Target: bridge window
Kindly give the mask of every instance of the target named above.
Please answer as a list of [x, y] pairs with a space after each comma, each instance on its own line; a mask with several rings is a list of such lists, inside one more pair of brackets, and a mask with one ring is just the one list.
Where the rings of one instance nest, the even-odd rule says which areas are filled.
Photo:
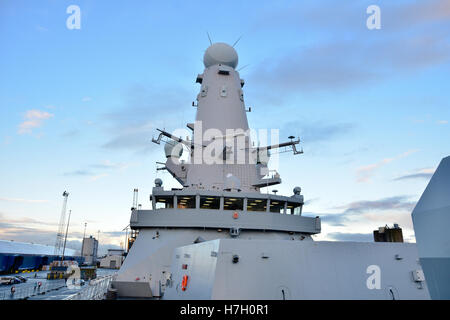
[[200, 199], [200, 208], [203, 209], [220, 209], [220, 197], [213, 197], [205, 196], [201, 196]]
[[284, 213], [284, 203], [286, 203], [282, 201], [272, 200], [270, 202], [270, 212], [283, 213]]
[[180, 208], [196, 208], [196, 205], [195, 196], [182, 196], [178, 195], [177, 198], [177, 207]]
[[260, 211], [265, 212], [267, 207], [267, 200], [265, 199], [250, 199], [250, 197], [247, 201], [247, 211]]
[[289, 202], [287, 204], [287, 214], [301, 215], [301, 204], [297, 203]]
[[243, 210], [243, 198], [224, 198], [224, 210]]
[[157, 196], [155, 197], [156, 205], [156, 209], [167, 208], [173, 208], [173, 196]]

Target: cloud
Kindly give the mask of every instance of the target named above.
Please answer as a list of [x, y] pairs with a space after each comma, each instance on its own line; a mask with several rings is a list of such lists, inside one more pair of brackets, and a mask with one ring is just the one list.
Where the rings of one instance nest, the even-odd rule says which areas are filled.
[[412, 173], [397, 177], [398, 178], [392, 179], [395, 181], [408, 180], [417, 179], [421, 179], [430, 180], [433, 175], [435, 171], [435, 168], [423, 168], [425, 169], [420, 169], [413, 173]]
[[47, 200], [34, 200], [30, 199], [14, 198], [6, 198], [0, 197], [0, 201], [14, 202], [21, 203], [45, 203], [50, 202]]
[[324, 123], [320, 121], [317, 121], [313, 123], [305, 123], [300, 126], [301, 130], [301, 137], [303, 141], [310, 143], [314, 142], [327, 141], [350, 133], [356, 128], [355, 124], [351, 123], [334, 123], [330, 124], [328, 123]]
[[92, 101], [92, 98], [90, 97], [84, 97], [80, 100], [83, 102], [87, 102]]
[[343, 214], [348, 214], [359, 213], [377, 210], [407, 210], [409, 211], [413, 209], [416, 203], [417, 202], [408, 201], [409, 197], [405, 196], [396, 196], [392, 197], [376, 200], [370, 200], [358, 201], [352, 202], [343, 206], [335, 207], [338, 209], [344, 209]]
[[113, 138], [102, 146], [103, 148], [113, 150], [135, 150], [141, 153], [147, 153], [153, 149], [154, 147], [151, 142], [150, 138], [154, 133], [157, 127], [150, 122], [141, 125], [135, 126], [131, 126], [120, 129], [120, 132], [116, 134]]
[[322, 142], [326, 142], [340, 138], [354, 132], [356, 125], [352, 123], [328, 123], [324, 121], [312, 121], [304, 119], [304, 120], [291, 121], [284, 124], [281, 130], [281, 136], [298, 135], [303, 143], [306, 143], [310, 146], [315, 146], [315, 143]]
[[92, 181], [96, 181], [102, 178], [109, 176], [108, 174], [104, 173], [95, 175], [89, 179]]
[[250, 76], [252, 83], [258, 84], [263, 86], [275, 88], [279, 90], [296, 92], [301, 91], [305, 92], [344, 88], [365, 83], [380, 78], [381, 76], [380, 72], [364, 68], [360, 65], [361, 61], [357, 57], [365, 53], [357, 53], [358, 50], [354, 43], [324, 43], [312, 45], [308, 47], [304, 46], [293, 50], [289, 53], [279, 58], [270, 58], [260, 64]]
[[[382, 5], [382, 30], [371, 31], [366, 28], [366, 6], [361, 3], [341, 3], [338, 7], [331, 1], [314, 5], [306, 3], [296, 4], [279, 10], [275, 9], [270, 11], [270, 16], [265, 16], [257, 23], [260, 30], [270, 18], [270, 31], [277, 30], [284, 33], [287, 28], [308, 35], [299, 39], [293, 38], [290, 42], [296, 46], [282, 51], [287, 53], [283, 55], [278, 54], [268, 57], [252, 68], [254, 70], [249, 76], [252, 82], [263, 87], [264, 93], [269, 92], [266, 88], [281, 90], [286, 94], [305, 93], [317, 91], [346, 90], [382, 81], [394, 77], [411, 74], [427, 68], [450, 62], [449, 1], [430, 1], [420, 4]], [[436, 21], [445, 24], [436, 26]], [[316, 39], [311, 42], [309, 38]]]
[[279, 58], [270, 58], [260, 64], [250, 76], [252, 83], [285, 91], [302, 92], [340, 90], [365, 85], [391, 77], [440, 64], [450, 60], [450, 47], [447, 39], [436, 35], [428, 35], [418, 35], [413, 38], [379, 40], [371, 43], [367, 40], [355, 41], [342, 40], [338, 42], [320, 43], [300, 47]]
[[99, 173], [96, 171], [113, 170], [124, 170], [134, 164], [132, 163], [126, 163], [122, 162], [114, 163], [109, 160], [105, 160], [105, 161], [87, 166], [87, 168], [94, 169], [94, 171], [86, 169], [82, 169], [66, 172], [62, 174], [65, 176], [86, 176], [91, 177], [89, 181], [95, 181], [108, 176], [109, 174], [103, 172]]
[[[24, 218], [12, 219], [0, 212], [0, 239], [11, 240], [29, 243], [34, 243], [54, 246], [56, 239], [57, 227], [58, 223], [50, 223], [46, 221], [41, 221], [29, 218]], [[105, 231], [100, 233], [100, 240], [98, 254], [100, 255], [106, 253], [109, 248], [120, 249], [118, 245], [113, 244], [113, 242], [124, 242], [124, 232]], [[75, 240], [83, 238], [83, 232], [69, 231], [66, 247], [76, 250], [79, 252], [81, 248], [81, 240]]]
[[347, 216], [341, 213], [330, 214], [324, 213], [315, 213], [317, 214], [311, 213], [307, 213], [305, 212], [304, 216], [319, 216], [323, 223], [324, 223], [331, 226], [342, 227], [346, 226], [347, 225], [345, 224], [350, 222], [349, 216]]
[[341, 241], [348, 241], [367, 242], [374, 242], [373, 233], [349, 233], [333, 232], [331, 233], [327, 233], [326, 236], [334, 240]]
[[101, 233], [110, 237], [124, 237], [126, 235], [126, 231], [106, 231], [104, 232]]
[[387, 11], [383, 14], [389, 21], [390, 25], [397, 27], [410, 28], [414, 25], [425, 24], [440, 22], [448, 22], [450, 18], [450, 3], [446, 0], [430, 0], [425, 2], [419, 1], [401, 5], [394, 6], [391, 10]]
[[36, 110], [29, 110], [25, 113], [24, 117], [24, 121], [19, 125], [18, 132], [20, 134], [28, 134], [32, 133], [32, 130], [36, 128], [40, 127], [43, 125], [44, 121], [54, 117], [54, 115], [50, 113], [44, 111]]
[[410, 155], [419, 151], [418, 149], [413, 149], [415, 150], [410, 150], [403, 153], [392, 158], [386, 158], [376, 163], [371, 164], [363, 166], [360, 167], [356, 169], [357, 181], [358, 182], [369, 182], [376, 170], [392, 162], [392, 161], [404, 158]]
[[56, 223], [53, 223], [45, 222], [31, 218], [27, 218], [27, 217], [11, 219], [7, 217], [2, 213], [0, 211], [0, 219], [4, 225], [10, 225], [10, 226], [18, 224], [18, 225], [22, 226], [26, 224], [32, 224], [51, 225], [56, 225]]
[[[155, 149], [155, 145], [151, 141], [151, 137], [155, 135], [156, 127], [165, 127], [165, 123], [174, 126], [176, 122], [180, 121], [178, 114], [190, 110], [186, 109], [192, 102], [190, 99], [191, 93], [184, 89], [179, 87], [171, 88], [165, 88], [147, 87], [140, 85], [134, 85], [127, 90], [124, 99], [124, 106], [116, 111], [104, 115], [104, 122], [108, 126], [107, 130], [111, 136], [110, 140], [102, 145], [102, 148], [112, 150], [131, 150], [141, 154], [145, 154]], [[182, 128], [186, 125], [182, 123]]]
[[74, 170], [76, 171], [67, 172], [62, 175], [69, 176], [88, 176], [95, 175], [91, 172], [86, 170]]
[[372, 222], [381, 223], [383, 224], [396, 222], [407, 226], [411, 226], [411, 218], [410, 214], [416, 203], [415, 201], [411, 201], [409, 196], [395, 196], [374, 200], [364, 200], [351, 202], [341, 206], [334, 207], [333, 209], [338, 209], [342, 212], [334, 213], [317, 213], [305, 212], [303, 216], [319, 216], [324, 224], [337, 227], [347, 227], [355, 222], [363, 220], [365, 224]]
[[130, 163], [114, 163], [109, 160], [104, 160], [102, 163], [96, 164], [91, 165], [91, 167], [105, 169], [124, 169], [130, 166]]
[[311, 198], [309, 199], [304, 201], [304, 205], [310, 205], [310, 204], [318, 201], [321, 199], [318, 197], [314, 197], [316, 198]]
[[440, 120], [436, 122], [439, 124], [444, 125], [448, 124], [448, 120]]
[[62, 134], [61, 136], [65, 138], [72, 138], [80, 134], [80, 131], [76, 129], [72, 129], [74, 130], [70, 130]]
[[23, 218], [11, 218], [0, 212], [0, 239], [43, 244], [46, 245], [54, 245], [56, 238], [56, 233], [57, 223], [47, 222], [25, 217]]

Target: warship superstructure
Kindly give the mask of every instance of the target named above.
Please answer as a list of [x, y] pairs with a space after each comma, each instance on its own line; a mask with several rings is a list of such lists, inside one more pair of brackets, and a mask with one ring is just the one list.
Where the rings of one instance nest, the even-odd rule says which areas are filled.
[[[130, 227], [138, 234], [111, 288], [121, 297], [164, 299], [430, 299], [429, 293], [419, 260], [416, 243], [369, 243], [313, 241], [312, 236], [321, 232], [321, 221], [319, 217], [307, 217], [302, 215], [304, 200], [300, 187], [294, 187], [291, 195], [285, 196], [274, 193], [262, 193], [261, 189], [281, 183], [279, 174], [268, 169], [271, 153], [282, 147], [300, 155], [299, 140], [291, 136], [287, 142], [255, 147], [249, 132], [243, 89], [245, 83], [237, 71], [238, 56], [234, 48], [224, 43], [214, 43], [206, 51], [203, 58], [205, 70], [195, 78], [201, 89], [194, 104], [197, 110], [195, 122], [187, 124], [193, 138], [180, 137], [159, 129], [159, 135], [153, 142], [164, 145], [166, 161], [161, 169], [166, 170], [181, 184], [182, 188], [166, 190], [161, 179], [156, 179], [150, 198], [152, 210], [132, 209]], [[189, 160], [181, 160], [183, 152], [188, 152]]]

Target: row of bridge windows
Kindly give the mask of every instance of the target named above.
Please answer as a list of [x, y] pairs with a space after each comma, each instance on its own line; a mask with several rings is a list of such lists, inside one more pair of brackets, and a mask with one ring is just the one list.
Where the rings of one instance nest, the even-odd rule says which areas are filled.
[[[287, 201], [271, 200], [269, 210], [267, 210], [267, 204], [269, 202], [265, 199], [247, 198], [246, 211], [273, 212], [300, 215], [301, 213], [301, 204]], [[176, 205], [174, 202], [174, 196], [155, 196], [156, 209], [165, 208], [174, 208], [174, 204], [177, 208], [184, 209], [196, 209], [196, 196], [176, 196]], [[223, 210], [244, 211], [244, 198], [223, 197]], [[200, 196], [199, 209], [213, 209], [220, 210], [220, 205], [221, 197], [207, 196]]]

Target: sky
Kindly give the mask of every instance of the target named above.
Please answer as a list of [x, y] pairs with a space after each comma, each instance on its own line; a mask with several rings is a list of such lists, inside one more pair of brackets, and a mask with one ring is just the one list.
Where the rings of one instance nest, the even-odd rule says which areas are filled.
[[[163, 148], [150, 142], [157, 128], [173, 131], [195, 120], [195, 109], [191, 105], [200, 89], [194, 78], [203, 71], [203, 53], [209, 45], [207, 31], [213, 42], [233, 43], [242, 36], [235, 48], [239, 55], [239, 73], [245, 81], [245, 99], [252, 112], [247, 114], [250, 128], [279, 129], [282, 142], [290, 135], [301, 136], [304, 154], [295, 156], [290, 153], [280, 154], [278, 170], [283, 181], [278, 194], [291, 195], [294, 186], [300, 186], [305, 199], [304, 215], [322, 217], [322, 232], [315, 240], [373, 241], [372, 231], [381, 226], [400, 223], [406, 241], [415, 242], [410, 214], [441, 159], [450, 154], [450, 0], [412, 1], [252, 1], [134, 1], [44, 0], [38, 1], [0, 0], [0, 214], [0, 239], [54, 245], [65, 189], [69, 192], [68, 209], [72, 210], [68, 246], [78, 249], [87, 222], [86, 235], [99, 236], [102, 250], [123, 246], [125, 235], [124, 229], [129, 223], [134, 188], [139, 188], [139, 201], [144, 209], [150, 207], [148, 199], [155, 178], [162, 178], [166, 188], [179, 186], [169, 174], [156, 170], [156, 161], [165, 161]], [[368, 29], [366, 22], [370, 15], [366, 11], [370, 5], [380, 6], [381, 29]], [[65, 11], [71, 4], [80, 7], [80, 29], [68, 29], [66, 22], [71, 15]]]

